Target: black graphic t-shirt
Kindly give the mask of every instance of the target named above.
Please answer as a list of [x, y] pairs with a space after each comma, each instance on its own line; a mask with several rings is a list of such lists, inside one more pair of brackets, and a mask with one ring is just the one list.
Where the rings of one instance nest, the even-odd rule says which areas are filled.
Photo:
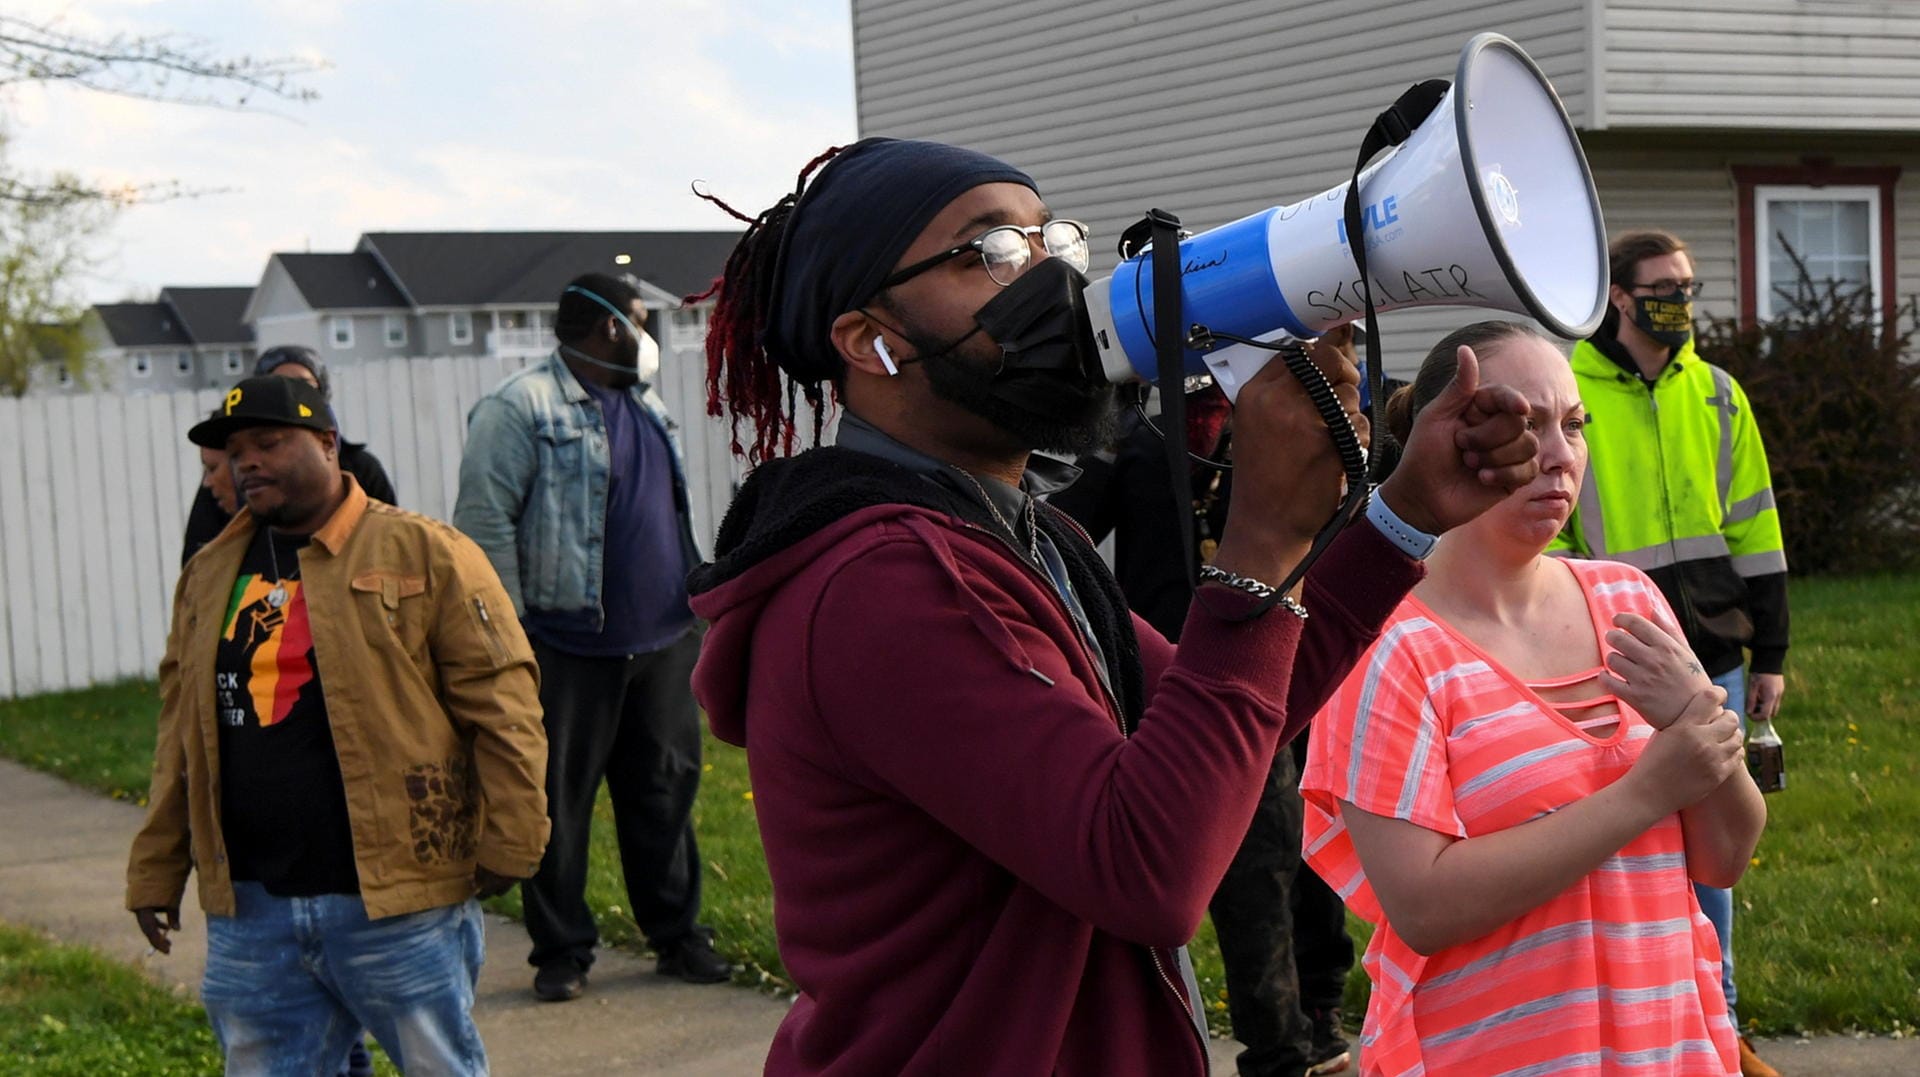
[[263, 526], [257, 530], [230, 595], [216, 660], [216, 698], [221, 766], [223, 828], [232, 879], [258, 881], [272, 894], [286, 897], [359, 892], [344, 789], [313, 651], [313, 638], [297, 559], [308, 538], [280, 535]]

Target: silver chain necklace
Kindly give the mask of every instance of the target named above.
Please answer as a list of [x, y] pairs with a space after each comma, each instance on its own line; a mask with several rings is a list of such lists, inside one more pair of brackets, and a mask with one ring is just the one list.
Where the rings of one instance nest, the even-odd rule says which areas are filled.
[[[270, 608], [278, 609], [285, 605], [289, 598], [289, 594], [277, 564], [277, 555], [275, 539], [271, 529], [265, 529], [274, 579], [274, 586], [265, 597]], [[291, 576], [284, 579], [298, 579], [298, 567], [296, 562], [296, 568]]]
[[[955, 465], [949, 465], [971, 483], [995, 520], [1017, 543], [1019, 538], [1018, 530], [1000, 511], [994, 501], [976, 477], [966, 470]], [[1036, 513], [1033, 497], [1028, 496], [1024, 504], [1024, 520], [1028, 528], [1028, 552], [1032, 563], [1037, 566], [1043, 564], [1039, 549]]]

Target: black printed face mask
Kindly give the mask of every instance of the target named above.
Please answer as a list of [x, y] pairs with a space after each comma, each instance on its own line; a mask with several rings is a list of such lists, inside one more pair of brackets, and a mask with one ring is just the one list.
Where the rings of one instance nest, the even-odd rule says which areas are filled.
[[1650, 338], [1663, 345], [1676, 348], [1686, 343], [1692, 337], [1692, 302], [1685, 292], [1676, 292], [1665, 296], [1639, 296], [1635, 298], [1635, 325]]

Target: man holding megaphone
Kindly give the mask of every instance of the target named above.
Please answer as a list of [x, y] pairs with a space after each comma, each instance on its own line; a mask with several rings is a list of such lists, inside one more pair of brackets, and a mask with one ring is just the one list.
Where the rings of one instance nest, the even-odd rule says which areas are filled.
[[[1235, 502], [1177, 649], [1134, 616], [1080, 529], [1034, 497], [1069, 478], [1034, 449], [1074, 452], [1106, 441], [1116, 408], [1081, 307], [1088, 237], [1083, 225], [1054, 218], [1027, 174], [984, 154], [935, 143], [870, 138], [816, 160], [792, 195], [752, 219], [722, 278], [708, 347], [713, 403], [750, 424], [752, 472], [727, 515], [712, 561], [692, 576], [693, 609], [712, 623], [694, 680], [716, 736], [746, 747], [774, 893], [779, 947], [799, 994], [770, 1051], [768, 1073], [1206, 1074], [1206, 1029], [1184, 949], [1245, 830], [1275, 754], [1325, 699], [1422, 571], [1417, 555], [1535, 473], [1525, 405], [1510, 388], [1480, 386], [1473, 361], [1423, 419], [1367, 521], [1344, 530], [1293, 593], [1274, 597], [1341, 498], [1342, 470], [1320, 413], [1279, 363], [1237, 386]], [[1316, 366], [1362, 433], [1352, 361], [1330, 352]], [[829, 392], [845, 408], [836, 446], [817, 445]], [[816, 446], [787, 460], [808, 417]]]

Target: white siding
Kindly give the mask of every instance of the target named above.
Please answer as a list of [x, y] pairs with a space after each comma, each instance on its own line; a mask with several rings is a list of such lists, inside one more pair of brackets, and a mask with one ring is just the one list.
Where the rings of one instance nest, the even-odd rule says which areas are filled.
[[1687, 242], [1693, 253], [1696, 278], [1707, 284], [1697, 306], [1703, 316], [1733, 317], [1738, 296], [1736, 191], [1726, 161], [1701, 152], [1658, 153], [1601, 150], [1590, 145], [1588, 153], [1611, 236], [1633, 229], [1656, 228], [1673, 232]]
[[1725, 318], [1738, 312], [1737, 190], [1730, 171], [1733, 165], [1796, 165], [1807, 155], [1830, 159], [1835, 166], [1899, 166], [1903, 170], [1895, 189], [1895, 295], [1903, 299], [1920, 293], [1920, 145], [1910, 138], [1828, 135], [1690, 133], [1671, 139], [1611, 132], [1586, 136], [1587, 150], [1611, 233], [1642, 227], [1662, 228], [1679, 234], [1694, 250], [1697, 276], [1709, 285], [1699, 304], [1704, 313]]
[[[1017, 2], [929, 0], [853, 0], [857, 96], [861, 134], [933, 138], [998, 154], [1034, 175], [1054, 212], [1086, 220], [1095, 229], [1095, 276], [1112, 268], [1117, 235], [1154, 205], [1176, 212], [1190, 228], [1207, 228], [1332, 187], [1350, 175], [1361, 138], [1375, 115], [1414, 81], [1452, 75], [1460, 49], [1473, 34], [1493, 29], [1514, 38], [1544, 68], [1579, 126], [1585, 118], [1591, 15], [1587, 0], [1328, 0], [1282, 5], [1263, 0], [1224, 4], [1208, 0], [1024, 0]], [[1407, 371], [1441, 330], [1485, 314], [1427, 310], [1384, 317], [1389, 371]]]
[[[98, 393], [0, 400], [0, 699], [154, 674], [164, 649], [186, 515], [200, 476], [198, 453], [185, 439], [185, 430], [208, 414], [221, 398], [218, 389], [140, 395]], [[523, 361], [487, 358], [370, 360], [333, 369], [334, 403], [347, 438], [366, 442], [393, 479], [401, 506], [444, 520], [452, 513], [467, 414], [473, 404]], [[697, 346], [664, 355], [659, 389], [681, 429], [696, 533], [709, 541], [740, 477], [723, 424], [704, 415], [703, 357]]]
[[1920, 130], [1920, 4], [1906, 0], [1654, 0], [1592, 0], [1602, 5], [1605, 106], [1596, 126], [1808, 128], [1831, 130]]

